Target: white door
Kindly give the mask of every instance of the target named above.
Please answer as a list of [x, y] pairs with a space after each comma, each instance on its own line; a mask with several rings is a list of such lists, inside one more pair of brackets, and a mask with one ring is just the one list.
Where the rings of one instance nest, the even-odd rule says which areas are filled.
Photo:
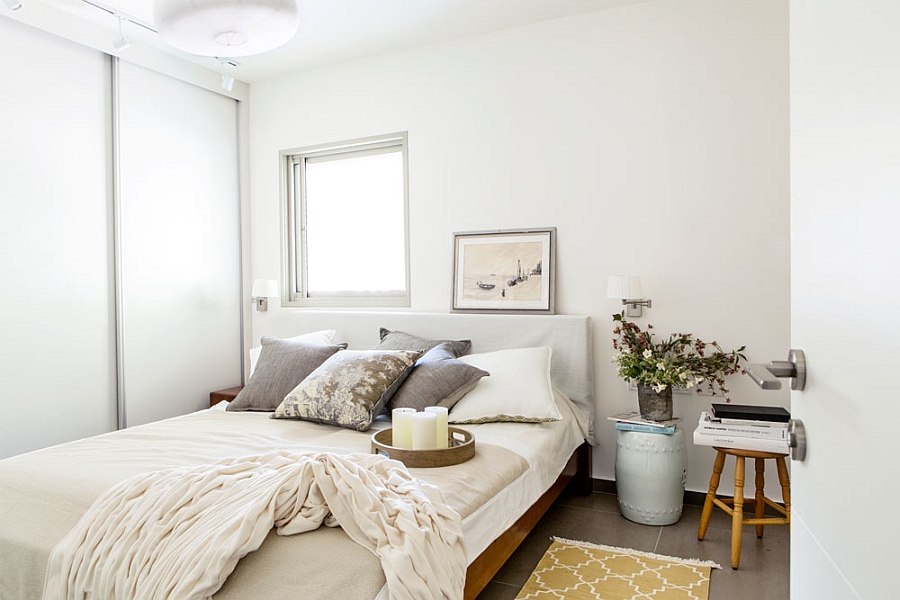
[[121, 270], [122, 372], [126, 425], [133, 426], [209, 407], [209, 392], [241, 383], [241, 340], [239, 190], [236, 101], [218, 94], [120, 60], [118, 80], [121, 188], [120, 217]]
[[0, 338], [0, 458], [113, 430], [116, 425], [115, 331], [110, 298], [112, 249], [108, 237], [108, 56], [8, 18], [0, 18], [0, 53], [4, 58], [0, 99]]
[[900, 34], [900, 4], [895, 1], [792, 0], [790, 17], [792, 347], [805, 350], [809, 370], [806, 390], [792, 393], [792, 416], [804, 422], [808, 437], [807, 459], [792, 464], [791, 599], [798, 600], [897, 598], [895, 557], [900, 533], [900, 520], [892, 513], [900, 486], [896, 439], [900, 417], [898, 342], [900, 338]]

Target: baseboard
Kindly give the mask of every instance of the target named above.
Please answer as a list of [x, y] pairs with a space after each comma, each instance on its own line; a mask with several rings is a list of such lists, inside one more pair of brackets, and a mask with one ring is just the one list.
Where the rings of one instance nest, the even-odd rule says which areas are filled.
[[[592, 490], [595, 492], [617, 494], [616, 482], [611, 480], [592, 478]], [[684, 494], [684, 504], [698, 506], [702, 507], [705, 501], [706, 496], [706, 492], [698, 492], [686, 490]]]

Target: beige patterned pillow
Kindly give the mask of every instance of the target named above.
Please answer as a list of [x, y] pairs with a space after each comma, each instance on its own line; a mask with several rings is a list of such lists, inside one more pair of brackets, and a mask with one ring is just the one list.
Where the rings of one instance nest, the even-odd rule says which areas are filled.
[[363, 351], [345, 350], [333, 355], [316, 369], [287, 395], [275, 411], [273, 418], [290, 418], [325, 423], [362, 431], [367, 430], [373, 421], [384, 409], [388, 401], [410, 372], [421, 355], [422, 351]]

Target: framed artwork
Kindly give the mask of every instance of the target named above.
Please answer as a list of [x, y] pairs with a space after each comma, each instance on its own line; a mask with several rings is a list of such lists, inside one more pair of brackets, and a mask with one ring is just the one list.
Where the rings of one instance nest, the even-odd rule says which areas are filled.
[[459, 232], [454, 235], [453, 312], [524, 313], [554, 314], [555, 288], [555, 246], [556, 228], [540, 228], [535, 229]]

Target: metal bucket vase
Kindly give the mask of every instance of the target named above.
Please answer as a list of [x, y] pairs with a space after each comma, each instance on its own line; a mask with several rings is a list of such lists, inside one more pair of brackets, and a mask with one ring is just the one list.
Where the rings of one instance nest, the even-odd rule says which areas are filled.
[[655, 421], [663, 421], [672, 419], [673, 415], [672, 386], [665, 387], [661, 392], [657, 392], [653, 387], [638, 384], [638, 400], [640, 413], [643, 418]]

